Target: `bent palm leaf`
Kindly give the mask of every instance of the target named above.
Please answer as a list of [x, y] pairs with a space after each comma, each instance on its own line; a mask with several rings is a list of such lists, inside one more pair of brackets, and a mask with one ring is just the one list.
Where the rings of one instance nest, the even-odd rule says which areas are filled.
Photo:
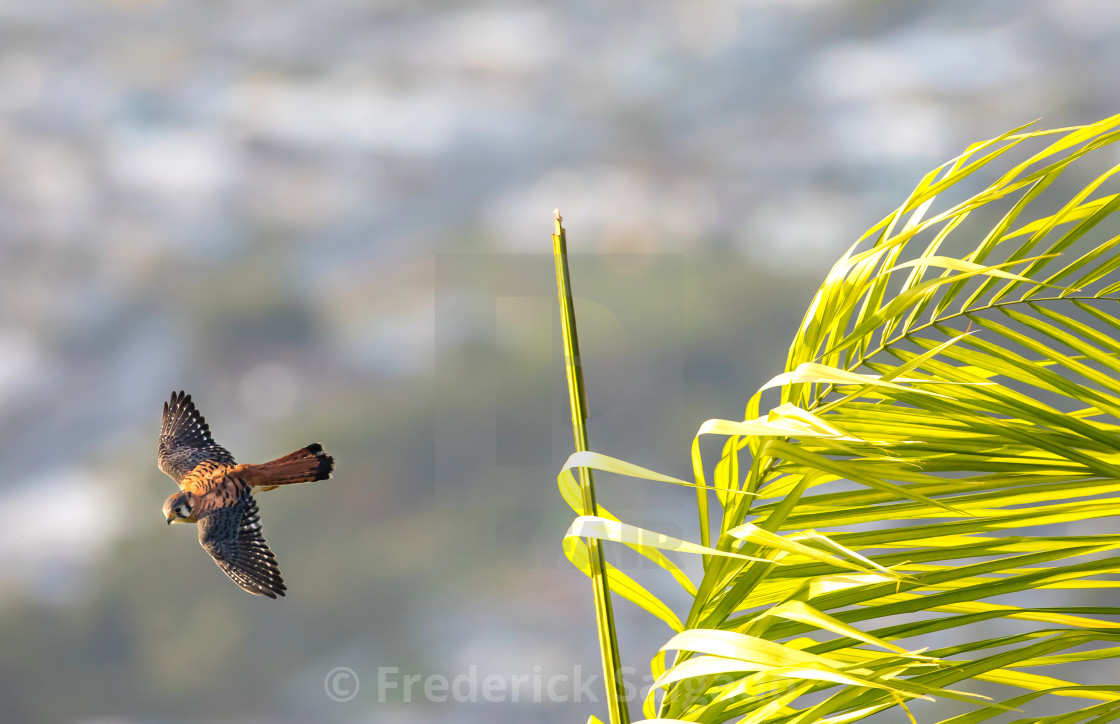
[[[835, 265], [816, 295], [790, 348], [786, 370], [751, 398], [743, 421], [708, 421], [691, 446], [701, 535], [694, 552], [704, 557], [703, 579], [693, 582], [656, 550], [660, 539], [606, 523], [587, 529], [644, 553], [678, 581], [693, 604], [677, 613], [626, 574], [610, 569], [611, 588], [669, 623], [675, 634], [651, 661], [657, 683], [645, 702], [645, 716], [688, 721], [808, 724], [854, 722], [919, 698], [965, 702], [967, 713], [949, 717], [926, 708], [922, 720], [958, 724], [989, 721], [1104, 722], [1120, 718], [1120, 607], [1074, 603], [1111, 601], [1120, 576], [1120, 393], [1120, 228], [1113, 166], [1070, 195], [1061, 191], [1120, 136], [1120, 115], [1086, 127], [1029, 133], [1021, 129], [975, 146], [925, 177], [900, 208], [868, 231]], [[709, 475], [700, 451], [701, 435], [725, 436], [722, 456]], [[651, 479], [657, 475], [599, 455], [580, 464]], [[1065, 702], [1063, 715], [1018, 714], [1047, 699]], [[988, 183], [995, 163], [1013, 158], [1010, 168]], [[585, 514], [565, 479], [560, 482], [577, 513]]]

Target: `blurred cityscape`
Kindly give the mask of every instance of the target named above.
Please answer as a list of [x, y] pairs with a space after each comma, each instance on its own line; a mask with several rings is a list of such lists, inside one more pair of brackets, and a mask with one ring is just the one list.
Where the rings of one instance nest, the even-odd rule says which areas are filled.
[[[571, 683], [600, 670], [589, 585], [564, 559], [559, 542], [572, 516], [557, 493], [554, 476], [572, 448], [549, 255], [553, 208], [560, 207], [568, 229], [596, 449], [670, 474], [687, 475], [691, 437], [706, 418], [739, 418], [751, 392], [777, 372], [813, 290], [842, 249], [902, 201], [923, 173], [967, 146], [1037, 118], [1048, 128], [1091, 122], [1118, 110], [1120, 5], [1106, 0], [1016, 0], [901, 3], [866, 0], [705, 0], [605, 3], [195, 0], [2, 0], [0, 7], [0, 704], [2, 722], [581, 722], [604, 711]], [[166, 528], [158, 507], [175, 486], [154, 467], [162, 401], [180, 387], [192, 393], [218, 440], [244, 462], [264, 461], [320, 439], [339, 461], [335, 479], [261, 497], [263, 527], [291, 589], [282, 602], [249, 597], [227, 580], [197, 545], [193, 527]], [[674, 535], [695, 537], [689, 493], [603, 479], [599, 500], [623, 518]], [[396, 676], [469, 675], [523, 678], [501, 697], [406, 696]], [[618, 604], [623, 651], [640, 677], [669, 632], [624, 601]]]

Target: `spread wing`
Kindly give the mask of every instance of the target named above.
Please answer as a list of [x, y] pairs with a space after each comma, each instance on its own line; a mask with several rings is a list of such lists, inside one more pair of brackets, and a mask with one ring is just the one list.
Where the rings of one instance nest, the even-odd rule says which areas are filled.
[[274, 555], [268, 547], [262, 535], [257, 504], [248, 487], [242, 489], [236, 504], [216, 509], [198, 519], [198, 532], [200, 544], [212, 556], [219, 567], [243, 589], [255, 595], [262, 595], [272, 598], [285, 595], [286, 588]]
[[182, 483], [183, 478], [200, 463], [206, 461], [234, 464], [234, 458], [226, 449], [215, 443], [211, 436], [207, 423], [195, 407], [189, 395], [181, 391], [172, 394], [170, 401], [164, 404], [161, 430], [158, 449], [158, 465], [160, 469], [178, 483]]

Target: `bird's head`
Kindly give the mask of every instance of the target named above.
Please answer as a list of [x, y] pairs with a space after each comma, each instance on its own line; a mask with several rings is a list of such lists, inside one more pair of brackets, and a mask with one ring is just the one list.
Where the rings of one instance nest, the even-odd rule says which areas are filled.
[[193, 514], [191, 506], [190, 497], [187, 492], [183, 491], [167, 497], [163, 505], [163, 512], [169, 525], [176, 522], [183, 523], [190, 523], [197, 522], [196, 518]]

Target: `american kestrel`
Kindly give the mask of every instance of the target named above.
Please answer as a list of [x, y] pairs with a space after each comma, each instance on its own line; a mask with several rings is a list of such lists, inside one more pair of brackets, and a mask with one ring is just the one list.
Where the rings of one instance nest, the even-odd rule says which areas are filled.
[[263, 538], [254, 489], [267, 491], [282, 485], [330, 479], [334, 469], [334, 460], [317, 442], [273, 461], [261, 464], [236, 464], [232, 455], [212, 439], [207, 423], [197, 410], [189, 395], [180, 390], [164, 405], [158, 451], [158, 467], [179, 484], [181, 490], [164, 501], [163, 512], [168, 523], [197, 523], [199, 543], [231, 579], [248, 592], [273, 598], [285, 595], [286, 588], [274, 556]]

